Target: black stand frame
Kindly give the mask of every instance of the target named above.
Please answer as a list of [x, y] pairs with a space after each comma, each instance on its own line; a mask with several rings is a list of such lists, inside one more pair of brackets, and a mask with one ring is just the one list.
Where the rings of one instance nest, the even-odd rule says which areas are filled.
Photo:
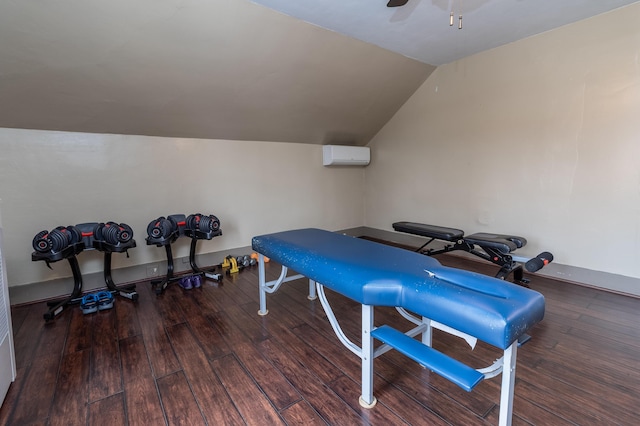
[[189, 261], [191, 267], [194, 274], [200, 274], [211, 280], [218, 281], [222, 281], [222, 274], [216, 273], [214, 272], [218, 266], [217, 265], [206, 269], [200, 269], [196, 263], [195, 258], [196, 248], [198, 240], [210, 240], [213, 238], [222, 234], [221, 230], [208, 232], [207, 233], [196, 230], [185, 230], [185, 235], [191, 238]]
[[[81, 299], [82, 285], [82, 277], [76, 255], [72, 254], [70, 257], [66, 257], [72, 270], [74, 282], [74, 286], [71, 294], [66, 298], [47, 302], [49, 309], [43, 316], [46, 321], [52, 320], [58, 315], [63, 312], [68, 305], [79, 303]], [[46, 264], [50, 264], [48, 260]]]
[[151, 284], [156, 294], [156, 295], [160, 295], [167, 287], [171, 283], [180, 279], [182, 277], [174, 277], [173, 273], [174, 269], [174, 263], [171, 246], [171, 241], [167, 240], [168, 242], [164, 245], [166, 253], [167, 261], [167, 272], [165, 277], [161, 279], [157, 279], [151, 280]]
[[136, 290], [136, 284], [130, 284], [117, 287], [113, 280], [111, 273], [111, 263], [112, 253], [117, 252], [117, 253], [126, 252], [128, 249], [136, 246], [135, 241], [132, 240], [133, 244], [125, 247], [124, 248], [111, 245], [106, 243], [102, 243], [102, 248], [97, 249], [104, 252], [104, 279], [108, 289], [111, 293], [133, 301], [137, 301], [139, 296]]
[[[171, 244], [177, 240], [180, 234], [178, 229], [167, 238], [158, 239], [147, 238], [147, 244], [154, 244], [159, 247], [165, 246], [167, 261], [167, 272], [164, 278], [151, 280], [152, 287], [157, 295], [162, 294], [169, 284], [184, 278], [174, 276], [174, 261], [172, 253]], [[216, 266], [205, 270], [200, 269], [196, 263], [195, 258], [197, 243], [200, 240], [208, 240], [223, 234], [220, 230], [208, 232], [204, 232], [195, 230], [186, 230], [185, 228], [183, 235], [191, 238], [189, 258], [189, 262], [193, 273], [190, 275], [200, 275], [213, 280], [218, 281], [222, 280], [222, 274], [214, 274]]]
[[111, 293], [133, 301], [138, 300], [138, 293], [136, 292], [134, 284], [125, 285], [121, 287], [116, 286], [112, 278], [111, 265], [112, 252], [124, 252], [128, 255], [127, 250], [136, 246], [136, 242], [132, 239], [127, 244], [115, 246], [104, 242], [94, 240], [92, 248], [86, 248], [85, 243], [81, 242], [68, 246], [59, 252], [49, 253], [32, 252], [32, 261], [45, 261], [48, 267], [51, 268], [50, 264], [65, 259], [67, 259], [72, 271], [74, 283], [73, 289], [71, 293], [68, 297], [47, 302], [49, 309], [43, 316], [46, 321], [52, 320], [60, 314], [70, 305], [79, 304], [82, 299], [82, 291], [83, 283], [81, 270], [76, 256], [84, 250], [96, 250], [104, 252], [104, 278], [106, 286]]

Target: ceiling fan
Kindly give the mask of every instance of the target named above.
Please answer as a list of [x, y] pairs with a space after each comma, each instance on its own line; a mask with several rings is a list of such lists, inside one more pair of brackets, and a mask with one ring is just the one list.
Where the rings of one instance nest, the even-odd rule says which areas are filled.
[[[389, 0], [387, 4], [387, 7], [391, 8], [396, 7], [403, 6], [407, 4], [409, 0]], [[449, 26], [453, 26], [454, 24], [454, 14], [453, 10], [450, 14]], [[462, 15], [460, 14], [458, 18], [458, 29], [462, 29]]]
[[387, 4], [387, 7], [397, 7], [405, 5], [408, 1], [409, 0], [389, 0]]

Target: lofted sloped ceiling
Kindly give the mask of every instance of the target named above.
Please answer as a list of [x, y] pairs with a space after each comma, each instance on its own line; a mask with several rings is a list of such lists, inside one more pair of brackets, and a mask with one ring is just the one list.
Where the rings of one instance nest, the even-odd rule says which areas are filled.
[[59, 0], [54, 2], [2, 0], [0, 4], [0, 127], [180, 137], [315, 143], [365, 144], [429, 75], [434, 67], [379, 47], [307, 23], [245, 0]]
[[[58, 0], [54, 2], [15, 0], [0, 0], [0, 127], [197, 138], [274, 141], [320, 144], [366, 144], [442, 61], [454, 60], [458, 56], [435, 59], [410, 52], [412, 48], [427, 52], [449, 51], [461, 57], [489, 47], [482, 45], [460, 50], [460, 36], [447, 25], [450, 1], [412, 0], [402, 9], [387, 9], [385, 0], [317, 0], [259, 1], [269, 7], [246, 0]], [[478, 7], [465, 13], [465, 29], [474, 37], [499, 38], [502, 43], [528, 34], [497, 35], [485, 28], [481, 34], [472, 33], [473, 26], [488, 18], [479, 12], [491, 3], [550, 4], [548, 0], [466, 0]], [[449, 31], [449, 35], [435, 37], [429, 27], [414, 23], [424, 17], [421, 7], [444, 14], [447, 21], [439, 31]], [[569, 11], [580, 19], [632, 2], [627, 0], [554, 0], [575, 5], [608, 4], [607, 8], [589, 8], [587, 14]], [[312, 9], [312, 16], [285, 9], [293, 6]], [[508, 22], [518, 8], [501, 17]], [[355, 34], [348, 29], [365, 29], [365, 35]], [[556, 8], [535, 16], [553, 16]], [[378, 39], [397, 40], [386, 45]]]

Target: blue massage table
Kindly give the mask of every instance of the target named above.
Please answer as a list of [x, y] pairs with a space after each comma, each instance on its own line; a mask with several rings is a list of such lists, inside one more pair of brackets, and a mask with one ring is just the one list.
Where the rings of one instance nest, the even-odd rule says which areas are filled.
[[[300, 229], [253, 237], [251, 246], [259, 255], [259, 271], [260, 315], [267, 315], [266, 294], [276, 292], [283, 283], [305, 277], [309, 279], [309, 299], [319, 298], [333, 329], [341, 342], [362, 360], [362, 389], [360, 405], [369, 409], [377, 403], [373, 393], [373, 359], [389, 350], [395, 349], [427, 368], [470, 391], [483, 380], [502, 374], [499, 425], [511, 425], [517, 349], [529, 329], [543, 319], [545, 307], [544, 297], [533, 290], [484, 275], [442, 266], [436, 259], [402, 249], [319, 229]], [[476, 369], [431, 348], [431, 328], [440, 329], [463, 338], [473, 347], [478, 339], [504, 350], [503, 356], [487, 368]], [[340, 327], [324, 293], [324, 286], [362, 304], [362, 340], [361, 347], [349, 340]], [[401, 315], [416, 326], [405, 334], [387, 325], [374, 327], [374, 306], [395, 307]], [[265, 276], [265, 256], [282, 265], [281, 275], [275, 280], [267, 282]], [[382, 345], [374, 349], [374, 339], [381, 341]], [[288, 268], [295, 270], [297, 274], [288, 276]]]

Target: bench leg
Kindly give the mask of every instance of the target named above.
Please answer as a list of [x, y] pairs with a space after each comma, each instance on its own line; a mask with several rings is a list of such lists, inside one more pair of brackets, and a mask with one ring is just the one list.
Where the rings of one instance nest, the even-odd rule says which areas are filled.
[[509, 348], [504, 351], [503, 365], [502, 370], [502, 378], [500, 403], [499, 426], [510, 426], [512, 421], [512, 416], [514, 392], [515, 383], [516, 361], [518, 343], [516, 340]]
[[[259, 278], [259, 297], [260, 305], [258, 313], [259, 315], [263, 316], [268, 314], [268, 310], [266, 306], [266, 297], [267, 293], [275, 293], [283, 283], [292, 281], [303, 278], [303, 275], [297, 274], [288, 276], [288, 267], [281, 265], [281, 272], [279, 278], [268, 282], [266, 281], [265, 266], [265, 256], [259, 253], [258, 256]], [[315, 296], [315, 283], [310, 280], [310, 296]], [[312, 284], [313, 286], [313, 290], [311, 290]]]
[[427, 346], [432, 346], [432, 330], [431, 321], [430, 319], [423, 316], [422, 319], [422, 323], [426, 325], [425, 329], [422, 333], [422, 343]]
[[362, 349], [361, 353], [362, 367], [362, 393], [359, 400], [360, 405], [365, 408], [372, 408], [377, 403], [376, 399], [373, 395], [373, 376], [374, 356], [373, 337], [370, 335], [373, 328], [373, 318], [374, 306], [362, 304]]
[[266, 307], [266, 290], [265, 265], [264, 256], [261, 254], [258, 255], [259, 279], [259, 294], [260, 308], [258, 312], [259, 315], [263, 316], [268, 314], [268, 311]]
[[317, 299], [316, 290], [316, 282], [310, 279], [309, 282], [309, 294], [308, 299], [311, 300], [315, 300]]

